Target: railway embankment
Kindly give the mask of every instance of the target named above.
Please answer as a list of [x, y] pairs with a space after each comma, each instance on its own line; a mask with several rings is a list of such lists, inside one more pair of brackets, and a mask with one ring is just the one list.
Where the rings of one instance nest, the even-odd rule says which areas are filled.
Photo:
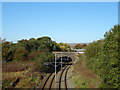
[[89, 69], [87, 68], [85, 60], [86, 58], [84, 54], [79, 54], [78, 58], [79, 56], [79, 58], [76, 62], [76, 64], [75, 62], [71, 68], [72, 68], [72, 80], [74, 84], [75, 88], [99, 88], [99, 84], [101, 83], [100, 77]]

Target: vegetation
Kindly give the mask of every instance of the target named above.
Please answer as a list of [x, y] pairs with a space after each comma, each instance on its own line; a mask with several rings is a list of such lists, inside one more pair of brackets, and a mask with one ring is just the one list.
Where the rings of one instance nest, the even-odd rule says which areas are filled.
[[[65, 43], [57, 43], [54, 41], [52, 41], [50, 37], [41, 37], [36, 39], [34, 38], [30, 38], [32, 39], [26, 40], [27, 39], [20, 40], [16, 43], [9, 42], [4, 39], [0, 45], [2, 45], [2, 60], [8, 63], [9, 64], [5, 65], [3, 63], [3, 77], [5, 78], [3, 82], [5, 84], [2, 86], [6, 87], [6, 85], [10, 85], [11, 84], [10, 80], [9, 80], [4, 77], [8, 77], [9, 78], [16, 72], [19, 77], [18, 73], [23, 76], [24, 76], [24, 73], [29, 72], [31, 70], [29, 70], [27, 65], [22, 65], [18, 63], [25, 62], [30, 62], [35, 63], [34, 65], [35, 69], [31, 71], [34, 72], [36, 70], [40, 71], [41, 72], [53, 72], [51, 71], [55, 69], [52, 66], [50, 67], [45, 66], [44, 63], [50, 61], [54, 61], [54, 53], [53, 55], [52, 51], [71, 51], [71, 49], [69, 45]], [[120, 25], [117, 25], [109, 31], [105, 33], [104, 37], [106, 37], [102, 40], [94, 41], [94, 42], [89, 44], [88, 46], [79, 44], [75, 46], [76, 49], [80, 49], [85, 47], [86, 49], [85, 53], [86, 57], [84, 58], [87, 66], [99, 75], [102, 81], [102, 82], [99, 87], [102, 88], [120, 88], [120, 76], [119, 78], [120, 72], [119, 66], [120, 60], [120, 44], [119, 46], [120, 40]], [[81, 79], [79, 83], [78, 77], [74, 80], [80, 85], [82, 85], [79, 87], [88, 87], [91, 80], [89, 82], [85, 81], [89, 78], [83, 80], [82, 77], [80, 77]], [[40, 83], [39, 82], [38, 76], [39, 78], [40, 76], [31, 75], [30, 80], [26, 80], [26, 83], [33, 82], [37, 82], [36, 84]], [[91, 76], [91, 72], [89, 72], [84, 65], [82, 68], [82, 65], [84, 64], [80, 64], [81, 67], [84, 72], [83, 71], [83, 76], [86, 75], [85, 69], [87, 71], [88, 71], [87, 74], [89, 73]], [[18, 64], [14, 65], [16, 64], [10, 63], [12, 62], [17, 62]], [[84, 56], [78, 58], [82, 58], [81, 63], [82, 63], [83, 58]], [[6, 72], [10, 72], [10, 74], [5, 74]], [[18, 87], [22, 87], [21, 83]], [[27, 78], [28, 73], [26, 75]], [[20, 82], [23, 83], [24, 81]], [[74, 69], [77, 70], [77, 69], [78, 68]], [[10, 76], [5, 76], [8, 75]], [[78, 79], [78, 83], [77, 81]]]
[[[32, 38], [28, 40], [24, 39], [18, 41], [18, 43], [14, 43], [6, 41], [5, 42], [5, 38], [2, 42], [2, 57], [3, 61], [7, 62], [12, 61], [35, 61], [38, 63], [36, 64], [40, 63], [40, 65], [37, 65], [41, 67], [42, 65], [44, 68], [43, 64], [44, 62], [49, 61], [53, 61], [54, 59], [54, 54], [53, 56], [52, 51], [70, 51], [71, 49], [69, 45], [65, 43], [58, 43], [58, 44], [54, 41], [52, 41], [50, 37], [42, 37], [35, 39], [36, 38]], [[44, 69], [41, 70], [44, 70], [45, 69], [46, 71], [45, 67]]]
[[98, 76], [99, 74], [102, 80], [102, 82], [100, 86], [101, 87], [106, 88], [110, 87], [108, 88], [119, 88], [120, 84], [119, 76], [120, 74], [119, 66], [120, 60], [120, 54], [119, 56], [120, 50], [119, 44], [120, 42], [120, 25], [115, 25], [117, 26], [113, 26], [115, 27], [113, 28], [103, 36], [106, 37], [102, 40], [97, 41], [90, 44], [86, 47], [86, 51], [85, 54], [87, 58], [86, 61], [87, 66], [93, 70], [93, 71], [97, 72]]
[[37, 67], [37, 69], [42, 72], [47, 72], [45, 73], [49, 72], [53, 72], [54, 71], [54, 67], [52, 65], [50, 66], [45, 66], [44, 63], [47, 62], [54, 62], [54, 54], [53, 54], [49, 52], [48, 52], [44, 53], [46, 52], [41, 52], [39, 56], [40, 57], [37, 61], [37, 65], [36, 63]]
[[[48, 61], [53, 61], [54, 59], [54, 54], [52, 54], [52, 51], [59, 51], [61, 50], [57, 43], [54, 41], [52, 41], [50, 37], [42, 37], [35, 39], [36, 38], [32, 38], [28, 40], [24, 39], [20, 40], [16, 43], [9, 42], [4, 39], [1, 44], [2, 46], [2, 61], [8, 63], [3, 63], [2, 67], [3, 73], [2, 72], [3, 77], [2, 79], [3, 84], [3, 88], [10, 87], [11, 87], [13, 82], [18, 78], [20, 77], [20, 81], [17, 85], [16, 88], [23, 87], [36, 87], [39, 83], [40, 80], [39, 79], [40, 75], [43, 75], [45, 73], [52, 72], [54, 70], [52, 66], [50, 67], [45, 66], [45, 64], [44, 63]], [[29, 67], [31, 65], [30, 62], [31, 62], [33, 66]], [[20, 75], [22, 76], [19, 76]]]
[[86, 47], [88, 45], [84, 44], [77, 44], [73, 47], [76, 49], [81, 49]]
[[38, 71], [37, 72], [35, 65], [36, 67], [36, 63], [32, 61], [10, 61], [12, 62], [3, 63], [2, 68], [3, 72], [2, 73], [2, 89], [4, 90], [6, 88], [13, 88], [13, 81], [14, 83], [19, 77], [19, 80], [15, 87], [14, 88], [37, 88], [35, 87], [39, 86], [40, 83], [42, 79], [40, 77], [45, 75], [46, 74]]
[[[50, 37], [40, 37], [42, 38], [38, 38], [36, 39], [32, 38], [28, 40], [24, 39], [23, 40], [19, 40], [18, 43], [16, 43], [8, 42], [4, 40], [2, 43], [2, 59], [7, 62], [12, 61], [34, 61], [36, 62], [38, 66], [40, 66], [39, 69], [42, 68], [44, 68], [40, 70], [42, 71], [44, 70], [49, 71], [45, 68], [43, 67], [45, 67], [43, 63], [47, 61], [51, 61], [54, 60], [54, 54], [53, 56], [52, 51], [59, 51], [61, 50], [57, 43], [54, 41], [52, 41]], [[40, 65], [38, 65], [39, 63]]]
[[[48, 67], [49, 66], [45, 66], [44, 62], [53, 62], [54, 60], [54, 53], [53, 55], [52, 51], [69, 51], [71, 50], [69, 45], [64, 43], [58, 43], [58, 44], [54, 41], [52, 41], [50, 37], [42, 37], [35, 39], [36, 38], [32, 38], [28, 40], [24, 39], [20, 40], [16, 43], [9, 42], [4, 39], [0, 39], [1, 41], [0, 45], [2, 45], [2, 61], [8, 63], [3, 63], [3, 88], [7, 87], [11, 87], [12, 81], [13, 83], [15, 79], [18, 78], [20, 77], [20, 83], [15, 87], [23, 87], [21, 86], [28, 87], [32, 87], [30, 86], [29, 86], [29, 82], [31, 82], [31, 84], [38, 84], [40, 80], [38, 78], [40, 77], [38, 73], [38, 75], [33, 75], [35, 73], [38, 71], [41, 73], [47, 73], [52, 72], [54, 71], [54, 67], [52, 65]], [[30, 70], [31, 68], [32, 67], [28, 67], [30, 63], [28, 62], [32, 62], [31, 63], [36, 66], [31, 66], [35, 69], [31, 70]], [[28, 83], [28, 85], [24, 85], [21, 83], [25, 82]], [[15, 74], [15, 76], [11, 77], [10, 78], [11, 73]], [[21, 73], [21, 78], [20, 76], [18, 77], [18, 74], [16, 73]], [[22, 73], [23, 73], [26, 72], [26, 73], [24, 76]], [[30, 77], [28, 77], [26, 76], [28, 75], [30, 74]], [[31, 85], [34, 87], [36, 87], [36, 85]], [[23, 80], [25, 77], [27, 78], [25, 80]], [[14, 64], [18, 63], [17, 64], [17, 65]], [[24, 64], [27, 63], [29, 64]], [[8, 75], [10, 76], [5, 76]], [[34, 72], [33, 74], [32, 73], [33, 72]]]
[[18, 43], [16, 43], [8, 42], [4, 40], [2, 43], [2, 59], [6, 61], [10, 61], [14, 60], [21, 61], [30, 60], [34, 60], [38, 59], [40, 55], [39, 56], [39, 52], [41, 54], [42, 52], [46, 52], [59, 51], [70, 51], [71, 49], [69, 45], [64, 43], [58, 43], [58, 44], [54, 41], [52, 41], [50, 37], [40, 37], [42, 38], [38, 38], [36, 39], [32, 38], [28, 40], [24, 39], [23, 40], [19, 40]]
[[100, 76], [99, 76], [95, 73], [91, 71], [91, 70], [87, 68], [86, 61], [86, 56], [83, 54], [78, 54], [78, 58], [79, 57], [75, 64], [73, 64], [73, 78], [72, 76], [73, 80], [74, 83], [75, 87], [76, 88], [98, 88], [100, 83], [101, 83]]
[[65, 43], [58, 43], [58, 47], [59, 46], [61, 51], [71, 51], [71, 49], [69, 45]]

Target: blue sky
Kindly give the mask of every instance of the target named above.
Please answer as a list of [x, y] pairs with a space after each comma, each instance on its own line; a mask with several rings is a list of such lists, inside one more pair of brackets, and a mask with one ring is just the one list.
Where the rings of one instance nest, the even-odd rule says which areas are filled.
[[57, 42], [76, 43], [86, 43], [103, 38], [105, 32], [112, 28], [114, 25], [118, 23], [118, 3], [116, 2], [57, 2], [15, 2], [4, 2], [2, 5], [2, 21], [3, 27], [2, 31], [3, 35], [2, 36], [7, 39], [6, 40], [15, 42], [21, 39], [25, 39], [36, 38], [44, 36], [48, 36], [50, 37]]

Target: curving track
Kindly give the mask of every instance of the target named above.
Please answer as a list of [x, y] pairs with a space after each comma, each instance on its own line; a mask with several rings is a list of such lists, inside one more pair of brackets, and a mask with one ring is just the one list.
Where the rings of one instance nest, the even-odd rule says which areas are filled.
[[[60, 90], [62, 88], [64, 88], [62, 87], [60, 86], [63, 86], [64, 83], [64, 87], [65, 89], [67, 90], [67, 74], [70, 67], [70, 65], [67, 66], [63, 67], [63, 69], [59, 71], [57, 71], [56, 76], [56, 77], [60, 76], [59, 77], [59, 78], [60, 79], [56, 78], [59, 80], [58, 83], [58, 87], [55, 87], [58, 88]], [[51, 90], [51, 88], [55, 88], [54, 86], [56, 86], [55, 83], [56, 82], [55, 79], [55, 73], [50, 73], [52, 74], [49, 74], [43, 83], [43, 86], [41, 87], [42, 89], [43, 90], [46, 88], [50, 88], [48, 89]]]
[[65, 74], [65, 86], [66, 90], [67, 90], [67, 74], [70, 67], [71, 66], [69, 66], [66, 71]]

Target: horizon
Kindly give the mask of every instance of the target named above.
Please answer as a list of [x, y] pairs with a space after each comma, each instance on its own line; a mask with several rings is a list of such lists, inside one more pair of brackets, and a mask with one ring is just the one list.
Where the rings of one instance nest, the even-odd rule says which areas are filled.
[[[89, 42], [57, 42], [50, 37], [51, 38], [51, 40], [55, 41], [57, 43], [61, 43], [74, 44], [88, 44], [94, 42], [94, 41], [103, 40], [105, 38], [96, 40]], [[6, 40], [6, 38], [0, 38], [2, 40], [4, 40], [8, 42], [14, 43], [18, 43], [19, 40], [28, 40], [32, 38], [37, 39], [37, 38], [32, 37], [30, 38], [26, 38], [28, 39], [23, 38], [18, 40], [15, 42]], [[41, 36], [44, 37], [48, 37], [50, 36]], [[40, 38], [42, 37], [37, 37]]]
[[36, 2], [3, 2], [2, 7], [2, 11], [3, 21], [2, 19], [3, 25], [3, 37], [1, 38], [6, 38], [7, 41], [11, 41], [16, 42], [19, 40], [23, 39], [38, 38], [44, 36], [52, 37], [51, 38], [52, 40], [57, 42], [58, 43], [62, 42], [65, 43], [90, 43], [90, 42], [99, 40], [104, 38], [104, 36], [105, 32], [109, 31], [115, 25], [118, 23], [118, 6], [117, 2], [78, 2], [80, 3], [72, 2]]

